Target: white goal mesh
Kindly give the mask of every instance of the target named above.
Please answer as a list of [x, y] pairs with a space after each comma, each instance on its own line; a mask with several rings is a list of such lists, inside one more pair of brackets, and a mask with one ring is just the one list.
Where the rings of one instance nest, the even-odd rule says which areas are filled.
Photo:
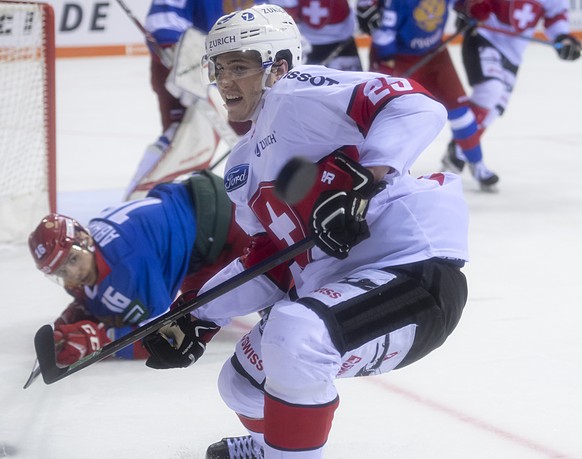
[[54, 66], [54, 16], [52, 8], [48, 4], [27, 2], [0, 2], [0, 243], [25, 243], [28, 235], [45, 214], [56, 209]]

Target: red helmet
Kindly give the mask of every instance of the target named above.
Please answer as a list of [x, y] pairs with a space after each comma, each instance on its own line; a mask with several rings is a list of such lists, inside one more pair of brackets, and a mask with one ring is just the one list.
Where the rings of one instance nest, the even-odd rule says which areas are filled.
[[80, 231], [89, 234], [87, 230], [75, 220], [69, 217], [54, 213], [52, 213], [43, 218], [38, 226], [30, 235], [28, 241], [30, 251], [35, 261], [37, 268], [47, 274], [52, 274], [59, 269], [66, 260], [73, 245], [77, 245], [82, 247], [86, 247], [86, 240], [80, 236]]

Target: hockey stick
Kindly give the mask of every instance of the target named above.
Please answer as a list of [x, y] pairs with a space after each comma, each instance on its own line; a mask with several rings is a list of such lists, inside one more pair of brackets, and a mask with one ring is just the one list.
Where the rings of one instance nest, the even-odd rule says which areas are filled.
[[448, 44], [468, 30], [476, 24], [475, 20], [470, 19], [453, 34], [449, 36], [446, 40], [442, 41], [439, 46], [425, 56], [404, 72], [404, 77], [407, 78], [414, 74], [418, 70], [429, 62], [439, 53], [444, 49], [445, 49]]
[[33, 368], [26, 382], [23, 387], [23, 389], [27, 389], [38, 377], [41, 373], [40, 367], [38, 363], [38, 359], [35, 359], [35, 361], [33, 365]]
[[230, 154], [232, 150], [229, 150], [226, 152], [212, 164], [209, 166], [208, 170], [211, 171], [212, 171], [226, 159]]
[[553, 43], [547, 40], [542, 39], [532, 36], [528, 36], [514, 32], [498, 28], [484, 24], [478, 22], [477, 27], [494, 32], [503, 34], [517, 38], [545, 45], [550, 46], [557, 50], [562, 49], [562, 43]]
[[330, 53], [325, 59], [321, 61], [319, 65], [321, 65], [325, 66], [328, 64], [340, 54], [352, 41], [354, 37], [351, 37], [346, 40], [338, 44]]
[[[36, 353], [43, 379], [46, 384], [51, 384], [64, 378], [103, 359], [157, 331], [164, 326], [170, 324], [179, 318], [195, 310], [281, 264], [290, 260], [313, 247], [315, 243], [313, 236], [309, 236], [292, 245], [207, 291], [196, 298], [190, 300], [158, 317], [117, 340], [108, 344], [67, 367], [58, 367], [56, 360], [56, 352], [53, 329], [51, 325], [44, 325], [37, 332], [34, 339]], [[317, 166], [313, 163], [295, 158], [290, 161], [281, 171], [275, 182], [275, 188], [282, 199], [287, 199], [292, 202], [303, 197], [308, 193], [316, 179]]]
[[152, 49], [159, 58], [163, 65], [167, 68], [171, 67], [172, 64], [172, 60], [170, 56], [159, 44], [156, 40], [151, 34], [141, 23], [135, 16], [123, 0], [115, 0], [124, 11], [127, 15], [142, 33], [145, 37], [147, 42], [152, 48]]

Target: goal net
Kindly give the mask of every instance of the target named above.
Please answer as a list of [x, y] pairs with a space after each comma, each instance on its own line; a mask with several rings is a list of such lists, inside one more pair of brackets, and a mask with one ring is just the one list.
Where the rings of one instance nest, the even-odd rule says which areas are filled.
[[20, 2], [0, 1], [0, 243], [23, 243], [42, 217], [49, 212], [56, 211], [56, 174], [55, 143], [54, 14], [51, 5], [35, 2]]

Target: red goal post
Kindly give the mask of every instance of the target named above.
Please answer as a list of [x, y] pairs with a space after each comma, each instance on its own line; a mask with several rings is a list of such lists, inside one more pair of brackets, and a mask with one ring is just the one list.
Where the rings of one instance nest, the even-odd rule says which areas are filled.
[[55, 51], [54, 9], [49, 4], [40, 2], [0, 1], [0, 243], [24, 243], [30, 233], [46, 213], [56, 210]]

